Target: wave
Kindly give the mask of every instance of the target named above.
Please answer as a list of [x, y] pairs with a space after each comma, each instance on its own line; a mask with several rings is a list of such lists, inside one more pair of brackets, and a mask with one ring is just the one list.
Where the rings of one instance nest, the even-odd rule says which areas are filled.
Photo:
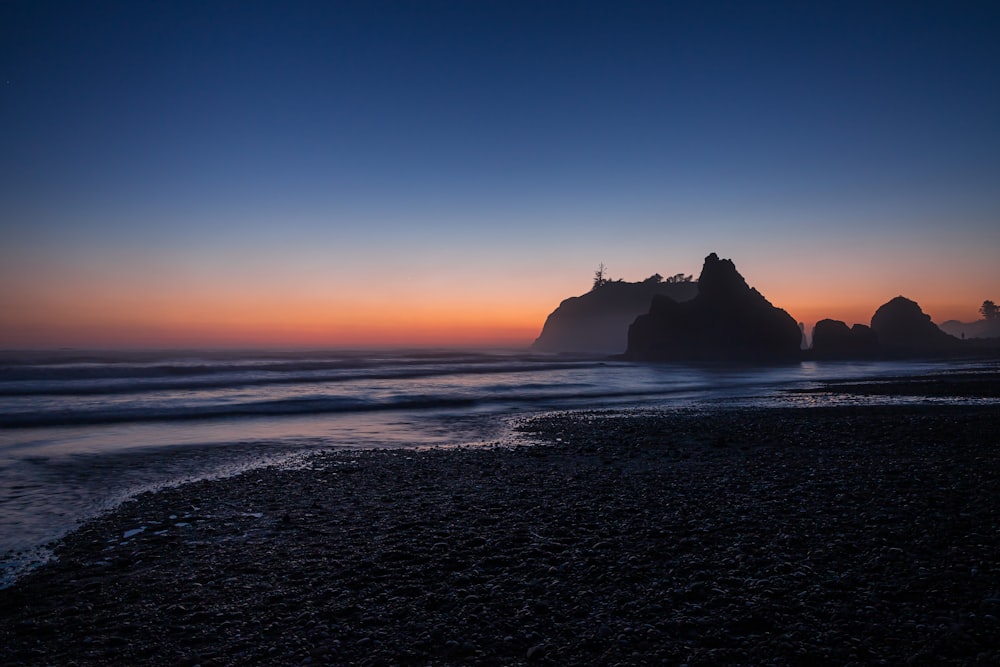
[[[297, 372], [326, 371], [349, 371], [390, 365], [386, 360], [350, 359], [331, 361], [259, 362], [158, 364], [144, 365], [126, 364], [12, 365], [0, 368], [0, 381], [62, 381], [119, 379], [123, 380], [157, 378], [195, 377], [248, 372], [282, 374]], [[427, 360], [392, 360], [391, 365], [398, 366], [427, 365]], [[450, 360], [452, 364], [464, 364], [482, 363], [482, 360]]]
[[145, 408], [140, 407], [108, 410], [53, 411], [0, 415], [0, 427], [13, 428], [48, 426], [68, 426], [153, 421], [173, 421], [249, 417], [258, 417], [353, 412], [394, 409], [419, 409], [452, 407], [465, 407], [472, 404], [471, 399], [441, 398], [413, 398], [384, 403], [368, 402], [359, 399], [335, 398], [288, 399], [275, 401], [260, 401], [220, 405]]
[[[396, 370], [373, 370], [366, 372], [357, 372], [367, 366], [322, 366], [298, 365], [293, 368], [262, 369], [257, 367], [225, 370], [193, 369], [191, 373], [173, 373], [187, 377], [175, 380], [163, 380], [164, 375], [170, 375], [173, 371], [160, 367], [153, 369], [157, 374], [146, 376], [139, 373], [100, 376], [45, 378], [37, 377], [12, 379], [6, 375], [0, 383], [0, 396], [76, 396], [180, 390], [201, 390], [289, 384], [316, 384], [341, 383], [362, 380], [405, 380], [456, 375], [478, 375], [524, 373], [595, 368], [601, 366], [601, 362], [551, 362], [544, 363], [455, 365], [419, 368], [403, 367]], [[201, 380], [189, 378], [201, 375], [215, 375], [216, 377]], [[327, 371], [304, 374], [303, 371]], [[264, 375], [248, 375], [247, 371]], [[218, 377], [221, 373], [230, 373], [225, 377]], [[95, 380], [111, 380], [95, 384]]]
[[407, 379], [442, 375], [554, 370], [564, 368], [589, 368], [602, 363], [598, 359], [569, 357], [554, 359], [550, 356], [425, 352], [400, 354], [340, 354], [329, 358], [299, 357], [276, 359], [254, 357], [190, 358], [139, 362], [131, 357], [112, 362], [73, 360], [65, 363], [55, 358], [44, 358], [40, 363], [32, 356], [13, 359], [0, 356], [0, 396], [23, 396], [95, 394], [178, 389], [197, 389], [313, 382], [339, 382], [360, 379]]
[[323, 397], [254, 401], [230, 404], [183, 406], [131, 407], [112, 409], [48, 410], [0, 414], [0, 428], [27, 428], [127, 423], [131, 422], [174, 421], [315, 415], [400, 410], [420, 410], [465, 409], [492, 404], [508, 407], [518, 405], [547, 405], [553, 407], [621, 398], [658, 397], [693, 391], [694, 387], [677, 386], [672, 388], [621, 390], [592, 390], [555, 391], [533, 394], [502, 395], [494, 393], [484, 393], [477, 395], [406, 395], [374, 400], [346, 397]]

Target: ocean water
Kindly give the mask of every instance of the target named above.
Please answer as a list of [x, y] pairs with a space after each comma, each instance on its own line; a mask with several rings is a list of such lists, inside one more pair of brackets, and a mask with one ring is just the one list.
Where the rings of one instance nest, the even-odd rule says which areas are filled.
[[786, 391], [830, 379], [910, 375], [954, 369], [957, 364], [864, 362], [800, 363], [769, 367], [695, 366], [676, 364], [639, 364], [595, 358], [541, 355], [515, 350], [270, 351], [246, 352], [60, 352], [0, 353], [0, 586], [8, 585], [19, 572], [45, 559], [48, 544], [88, 518], [140, 492], [195, 479], [228, 475], [251, 467], [284, 462], [312, 449], [477, 445], [511, 440], [511, 420], [553, 410], [662, 407], [711, 408], [741, 405], [804, 405], [856, 398], [791, 394]]

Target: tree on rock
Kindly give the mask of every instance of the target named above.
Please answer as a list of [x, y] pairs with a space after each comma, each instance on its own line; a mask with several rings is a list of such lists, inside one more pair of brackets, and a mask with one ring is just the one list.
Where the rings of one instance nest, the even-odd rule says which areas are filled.
[[593, 290], [596, 290], [608, 283], [610, 280], [607, 276], [607, 267], [602, 263], [600, 263], [598, 268], [594, 273], [594, 277]]
[[991, 300], [985, 300], [980, 308], [980, 312], [986, 320], [993, 320], [1000, 319], [1000, 308]]

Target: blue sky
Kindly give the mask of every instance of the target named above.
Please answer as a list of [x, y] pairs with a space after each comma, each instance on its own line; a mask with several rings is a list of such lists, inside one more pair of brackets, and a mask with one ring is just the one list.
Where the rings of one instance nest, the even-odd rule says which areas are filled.
[[[144, 341], [175, 341], [184, 316], [165, 324], [154, 311], [189, 296], [222, 302], [246, 287], [245, 308], [271, 313], [292, 292], [317, 309], [392, 308], [402, 301], [443, 320], [463, 309], [480, 317], [490, 299], [506, 314], [495, 327], [534, 329], [561, 298], [584, 291], [598, 262], [625, 279], [697, 270], [708, 251], [733, 258], [750, 283], [801, 320], [815, 320], [819, 311], [857, 322], [899, 292], [920, 301], [936, 320], [971, 317], [1000, 284], [1000, 5], [985, 3], [274, 2], [68, 3], [14, 1], [0, 4], [0, 261], [0, 300], [11, 345], [27, 336], [62, 344], [89, 326], [112, 342], [129, 340], [128, 327], [146, 331]], [[209, 330], [209, 305], [187, 319], [193, 330]], [[338, 323], [318, 316], [332, 343], [352, 342], [337, 333]], [[372, 331], [408, 326], [406, 318], [372, 324]], [[351, 330], [364, 330], [362, 309]], [[244, 325], [266, 329], [266, 317]]]

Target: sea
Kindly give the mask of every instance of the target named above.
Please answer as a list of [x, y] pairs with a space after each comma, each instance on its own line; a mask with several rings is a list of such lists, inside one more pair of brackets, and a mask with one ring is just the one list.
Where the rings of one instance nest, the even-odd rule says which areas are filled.
[[343, 449], [477, 446], [519, 442], [512, 424], [533, 415], [555, 411], [609, 409], [721, 409], [752, 406], [804, 406], [856, 401], [943, 400], [933, 399], [866, 398], [793, 392], [832, 379], [872, 379], [970, 369], [976, 362], [806, 362], [768, 367], [633, 363], [600, 357], [545, 355], [522, 350], [383, 350], [97, 351], [0, 352], [0, 587], [9, 586], [19, 575], [50, 558], [53, 542], [85, 521], [139, 493], [194, 480], [226, 476], [259, 466], [290, 464], [308, 451]]

